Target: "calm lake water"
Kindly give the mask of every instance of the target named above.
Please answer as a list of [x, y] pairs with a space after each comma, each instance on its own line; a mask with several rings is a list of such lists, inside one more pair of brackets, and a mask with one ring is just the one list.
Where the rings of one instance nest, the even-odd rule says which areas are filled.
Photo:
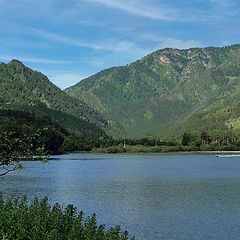
[[134, 154], [128, 155], [96, 154], [70, 154], [60, 156], [54, 156], [52, 160], [45, 164], [38, 162], [24, 162], [24, 170], [20, 172], [15, 172], [0, 178], [0, 190], [5, 197], [18, 196], [26, 196], [30, 199], [47, 196], [51, 204], [58, 202], [62, 204], [74, 204], [79, 210], [83, 210], [86, 215], [97, 214], [98, 223], [104, 223], [108, 226], [120, 225], [123, 230], [127, 230], [139, 240], [152, 240], [156, 239], [171, 240], [205, 240], [209, 239], [220, 240], [240, 240], [240, 156], [221, 156], [217, 158], [213, 155], [200, 154]]

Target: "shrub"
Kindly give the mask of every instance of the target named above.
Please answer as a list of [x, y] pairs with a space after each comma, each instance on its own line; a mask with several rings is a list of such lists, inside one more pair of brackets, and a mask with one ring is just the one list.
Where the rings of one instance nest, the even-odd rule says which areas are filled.
[[114, 228], [106, 229], [104, 225], [97, 226], [95, 213], [92, 217], [84, 217], [83, 212], [77, 212], [77, 209], [73, 205], [69, 205], [64, 208], [57, 203], [52, 207], [48, 204], [48, 199], [44, 198], [40, 202], [36, 197], [31, 204], [27, 204], [26, 198], [21, 199], [9, 200], [3, 201], [1, 197], [0, 202], [0, 239], [11, 240], [129, 240], [127, 239], [133, 240], [134, 237], [130, 238], [127, 232], [121, 233], [119, 225]]

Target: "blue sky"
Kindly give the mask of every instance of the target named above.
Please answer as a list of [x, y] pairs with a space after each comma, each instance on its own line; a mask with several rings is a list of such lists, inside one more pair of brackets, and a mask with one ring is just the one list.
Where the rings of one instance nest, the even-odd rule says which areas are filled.
[[63, 89], [76, 83], [82, 79], [106, 68], [130, 63], [156, 50], [168, 47], [184, 49], [194, 47], [219, 46], [231, 45], [240, 42], [240, 0], [234, 0], [40, 0], [0, 0], [0, 20], [1, 24], [0, 39], [0, 61], [7, 62], [12, 59], [18, 59], [30, 68], [43, 72], [55, 84]]

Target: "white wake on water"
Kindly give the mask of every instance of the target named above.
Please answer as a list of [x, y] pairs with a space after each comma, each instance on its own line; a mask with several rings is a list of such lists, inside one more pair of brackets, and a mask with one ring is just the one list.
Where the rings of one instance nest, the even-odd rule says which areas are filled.
[[218, 157], [240, 157], [240, 155], [218, 155]]

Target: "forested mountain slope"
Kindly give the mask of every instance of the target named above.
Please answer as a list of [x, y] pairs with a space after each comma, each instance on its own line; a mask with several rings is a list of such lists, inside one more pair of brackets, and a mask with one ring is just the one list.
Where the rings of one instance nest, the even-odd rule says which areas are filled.
[[[25, 111], [14, 110], [6, 109], [0, 109], [0, 133], [10, 133], [14, 135], [12, 136], [18, 137], [31, 136], [31, 134], [38, 132], [39, 136], [38, 143], [35, 142], [36, 145], [44, 146], [44, 151], [58, 153], [65, 137], [69, 135], [69, 133], [57, 123], [52, 121], [49, 117], [45, 116], [37, 116], [33, 113]], [[32, 140], [32, 144], [34, 144], [34, 140]]]
[[210, 130], [208, 131], [217, 130], [228, 130], [226, 129], [233, 130], [240, 130], [240, 101], [235, 101], [231, 104], [226, 104], [225, 108], [220, 106], [222, 105], [212, 107], [192, 114], [186, 118], [165, 129], [161, 132], [161, 136], [174, 137], [180, 137], [186, 132], [195, 131]]
[[[240, 98], [240, 45], [232, 45], [232, 46], [220, 48], [211, 47], [207, 48], [197, 48], [185, 50], [171, 49], [165, 49], [154, 52], [150, 54], [138, 61], [126, 66], [110, 68], [94, 75], [65, 90], [65, 92], [71, 96], [82, 100], [101, 113], [112, 125], [112, 134], [116, 135], [114, 123], [119, 121], [125, 129], [120, 133], [124, 136], [138, 137], [136, 136], [158, 135], [167, 134], [166, 129], [184, 121], [181, 127], [176, 127], [174, 131], [180, 130], [181, 132], [195, 126], [190, 124], [194, 119], [195, 114], [214, 114], [216, 110], [222, 111], [232, 104], [238, 105]], [[209, 124], [215, 125], [215, 117], [201, 123], [201, 128], [207, 128]], [[222, 128], [230, 126], [227, 122], [227, 118], [220, 118]], [[236, 119], [240, 116], [237, 112], [234, 118], [230, 113], [229, 119]], [[189, 123], [185, 123], [188, 119]]]
[[108, 124], [101, 115], [81, 101], [73, 98], [69, 96], [49, 81], [47, 77], [41, 73], [30, 69], [26, 67], [18, 60], [13, 60], [7, 64], [1, 63], [0, 66], [0, 107], [4, 109], [11, 109], [31, 111], [39, 115], [44, 114], [51, 117], [52, 119], [56, 121], [64, 127], [70, 132], [80, 136], [89, 137], [93, 137], [106, 136], [105, 132], [100, 128], [105, 128]]

